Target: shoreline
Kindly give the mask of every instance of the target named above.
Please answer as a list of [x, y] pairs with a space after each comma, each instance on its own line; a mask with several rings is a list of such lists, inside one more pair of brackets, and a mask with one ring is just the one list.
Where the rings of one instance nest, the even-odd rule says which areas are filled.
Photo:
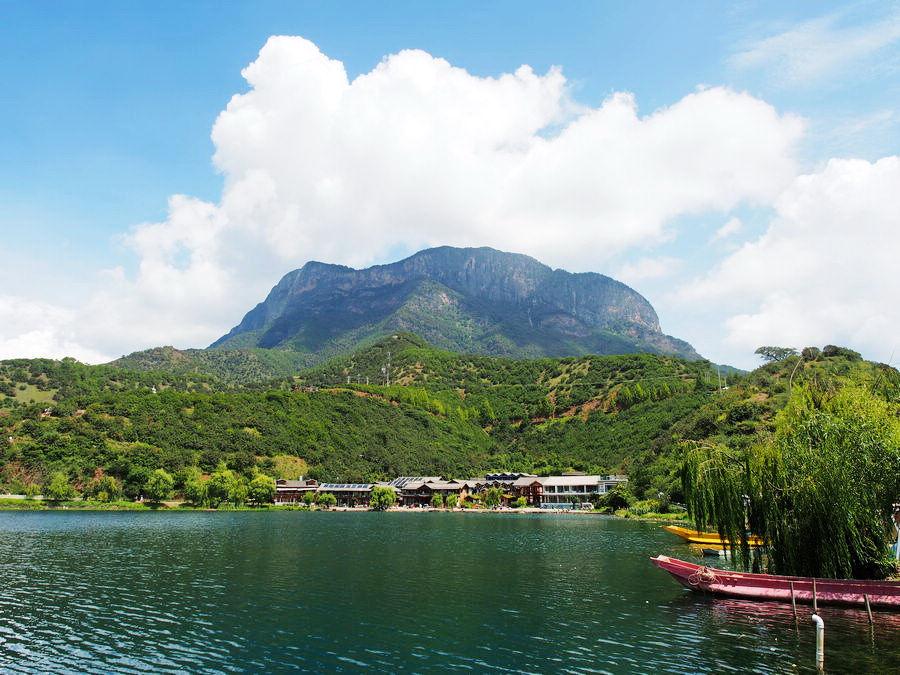
[[[195, 512], [223, 513], [244, 512], [319, 512], [342, 513], [371, 513], [376, 511], [367, 507], [334, 507], [326, 509], [282, 504], [229, 506], [218, 508], [192, 506], [188, 503], [170, 501], [155, 505], [144, 502], [116, 502], [74, 501], [52, 504], [40, 499], [27, 499], [14, 496], [0, 495], [0, 511], [19, 511], [136, 512], [174, 513]], [[532, 507], [491, 509], [475, 508], [413, 508], [396, 506], [380, 511], [386, 513], [414, 513], [419, 514], [458, 513], [513, 515], [556, 515], [601, 516], [611, 518], [652, 522], [687, 522], [685, 513], [636, 515], [620, 511], [612, 513], [596, 510], [566, 509], [545, 509]]]

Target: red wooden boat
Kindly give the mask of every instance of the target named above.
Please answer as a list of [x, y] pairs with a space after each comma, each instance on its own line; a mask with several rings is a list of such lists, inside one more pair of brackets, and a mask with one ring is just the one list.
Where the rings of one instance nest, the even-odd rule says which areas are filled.
[[791, 601], [793, 584], [793, 595], [797, 602], [813, 603], [813, 581], [815, 581], [816, 601], [821, 604], [864, 606], [864, 596], [868, 596], [871, 606], [900, 609], [900, 582], [863, 580], [842, 580], [747, 573], [735, 572], [696, 564], [662, 555], [650, 558], [654, 565], [668, 572], [688, 589], [721, 596], [768, 601]]

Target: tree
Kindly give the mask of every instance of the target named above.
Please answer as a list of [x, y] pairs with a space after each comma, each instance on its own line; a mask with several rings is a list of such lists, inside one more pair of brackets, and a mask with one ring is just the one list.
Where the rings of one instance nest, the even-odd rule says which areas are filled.
[[184, 487], [184, 497], [195, 506], [200, 506], [207, 502], [207, 485], [208, 481], [202, 479], [201, 475], [190, 476], [185, 482]]
[[337, 500], [334, 494], [327, 492], [322, 493], [317, 493], [316, 503], [320, 506], [325, 509], [329, 509], [337, 505]]
[[458, 504], [458, 494], [451, 493], [447, 495], [445, 502], [447, 509], [455, 509]]
[[482, 495], [482, 502], [486, 507], [491, 508], [498, 506], [502, 502], [503, 496], [503, 492], [501, 488], [497, 487], [491, 487], [486, 489]]
[[206, 497], [209, 503], [213, 508], [217, 508], [220, 504], [230, 498], [234, 475], [226, 466], [224, 462], [220, 462], [215, 470], [211, 475], [206, 484]]
[[600, 496], [596, 504], [598, 508], [613, 512], [618, 510], [627, 508], [633, 504], [635, 499], [627, 484], [621, 482], [611, 490]]
[[[747, 527], [765, 540], [770, 568], [780, 574], [842, 578], [881, 578], [894, 567], [887, 558], [889, 538], [887, 524], [900, 488], [900, 424], [894, 407], [861, 388], [847, 387], [833, 394], [806, 386], [797, 389], [788, 404], [776, 417], [776, 432], [773, 440], [738, 451], [720, 445], [695, 445], [687, 450], [682, 470], [683, 487], [689, 513], [699, 528], [714, 526], [723, 537], [739, 543], [744, 564], [748, 566]], [[750, 499], [745, 513], [744, 494]]]
[[151, 473], [144, 488], [144, 493], [148, 500], [157, 504], [171, 497], [174, 487], [174, 478], [165, 470], [160, 468]]
[[782, 361], [789, 357], [797, 355], [797, 350], [791, 347], [761, 346], [756, 349], [754, 353], [758, 355], [767, 362]]
[[373, 486], [369, 504], [371, 509], [378, 511], [383, 511], [389, 508], [395, 504], [397, 500], [396, 492], [392, 488], [384, 486]]
[[52, 474], [48, 482], [43, 489], [43, 497], [54, 502], [58, 502], [75, 499], [76, 495], [76, 491], [69, 482], [68, 477], [63, 471], [57, 471]]
[[439, 493], [434, 493], [431, 499], [431, 503], [432, 507], [437, 508], [443, 508], [444, 504], [444, 500], [443, 496]]
[[121, 498], [123, 493], [120, 483], [112, 476], [105, 474], [90, 482], [83, 492], [84, 497], [103, 502], [108, 502], [115, 501]]
[[523, 496], [519, 496], [516, 500], [514, 504], [515, 508], [523, 508], [527, 507], [527, 499]]
[[272, 503], [276, 494], [276, 484], [274, 479], [263, 474], [259, 474], [250, 481], [248, 490], [250, 501], [257, 505], [265, 503]]
[[248, 484], [246, 480], [243, 476], [236, 474], [232, 474], [231, 480], [228, 486], [228, 501], [234, 506], [238, 506], [243, 504], [248, 500], [249, 492]]
[[315, 503], [316, 499], [316, 492], [313, 490], [309, 490], [304, 492], [302, 496], [302, 500], [305, 505], [310, 506]]
[[801, 355], [804, 361], [814, 361], [818, 360], [821, 355], [821, 351], [819, 348], [810, 346], [805, 348], [801, 351]]

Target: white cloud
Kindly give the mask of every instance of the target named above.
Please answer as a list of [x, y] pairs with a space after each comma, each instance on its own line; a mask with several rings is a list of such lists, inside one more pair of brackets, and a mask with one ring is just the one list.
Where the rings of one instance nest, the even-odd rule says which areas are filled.
[[740, 204], [769, 204], [796, 175], [794, 154], [804, 123], [747, 94], [723, 88], [704, 88], [642, 118], [632, 95], [618, 92], [594, 108], [576, 105], [559, 68], [540, 76], [527, 66], [495, 78], [481, 78], [421, 51], [404, 51], [387, 57], [371, 71], [350, 81], [342, 64], [323, 55], [313, 43], [298, 37], [272, 37], [243, 73], [250, 90], [233, 97], [213, 126], [214, 163], [225, 179], [218, 204], [175, 195], [165, 222], [139, 225], [122, 239], [139, 258], [135, 275], [114, 269], [78, 313], [72, 329], [81, 343], [111, 355], [163, 343], [200, 347], [222, 334], [262, 297], [282, 274], [310, 259], [357, 265], [383, 261], [390, 251], [436, 245], [486, 245], [528, 253], [548, 263], [576, 270], [599, 269], [619, 252], [666, 240], [670, 221], [687, 213], [726, 212]]
[[682, 268], [682, 260], [664, 255], [659, 257], [647, 257], [641, 258], [634, 262], [623, 265], [617, 270], [616, 278], [630, 285], [635, 285], [645, 281], [667, 278]]
[[31, 301], [0, 294], [0, 356], [26, 358], [46, 357], [51, 358], [73, 357], [84, 362], [96, 363], [108, 360], [107, 355], [81, 345], [73, 331], [76, 317], [75, 312], [46, 303]]
[[835, 343], [853, 347], [872, 359], [887, 360], [900, 332], [900, 276], [897, 272], [897, 254], [900, 249], [900, 157], [894, 156], [872, 163], [861, 160], [832, 160], [819, 172], [798, 177], [776, 202], [776, 213], [766, 233], [726, 257], [711, 273], [680, 290], [680, 302], [696, 307], [712, 305], [726, 316], [726, 341], [736, 352], [746, 354], [760, 344], [784, 344], [798, 347]]
[[743, 223], [738, 217], [732, 217], [714, 233], [710, 240], [710, 244], [716, 242], [729, 238], [738, 233], [743, 229]]
[[858, 63], [900, 40], [900, 12], [895, 11], [879, 20], [863, 24], [845, 25], [843, 13], [835, 13], [802, 23], [790, 29], [749, 43], [731, 57], [730, 64], [738, 69], [765, 69], [771, 78], [783, 86], [809, 85]]

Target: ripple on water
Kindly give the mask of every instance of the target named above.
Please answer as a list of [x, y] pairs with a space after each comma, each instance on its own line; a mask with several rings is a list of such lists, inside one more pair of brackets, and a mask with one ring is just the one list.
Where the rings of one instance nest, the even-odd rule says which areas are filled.
[[[691, 596], [646, 561], [658, 552], [688, 555], [669, 535], [647, 524], [573, 516], [535, 516], [271, 513], [116, 513], [67, 513], [0, 514], [0, 670], [12, 672], [212, 672], [304, 670], [555, 672], [779, 672], [808, 669], [812, 662], [814, 631], [805, 619], [795, 626], [790, 608]], [[880, 613], [872, 631], [863, 612], [824, 609], [829, 628], [828, 664], [833, 670], [900, 670], [898, 622]]]

